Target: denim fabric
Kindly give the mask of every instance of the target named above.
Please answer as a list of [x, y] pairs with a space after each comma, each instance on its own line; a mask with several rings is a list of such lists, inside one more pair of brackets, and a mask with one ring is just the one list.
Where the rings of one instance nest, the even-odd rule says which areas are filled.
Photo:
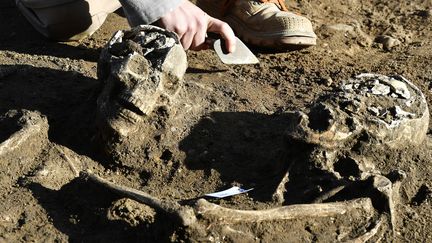
[[127, 16], [130, 25], [134, 26], [142, 24], [150, 24], [156, 21], [166, 13], [174, 9], [179, 6], [182, 0], [120, 0], [120, 1]]

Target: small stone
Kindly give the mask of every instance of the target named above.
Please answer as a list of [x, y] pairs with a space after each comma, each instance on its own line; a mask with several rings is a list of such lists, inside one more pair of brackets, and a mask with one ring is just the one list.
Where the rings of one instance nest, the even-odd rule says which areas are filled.
[[397, 39], [387, 35], [381, 35], [376, 37], [375, 42], [379, 43], [383, 45], [383, 49], [389, 51], [396, 46], [400, 45], [402, 43]]

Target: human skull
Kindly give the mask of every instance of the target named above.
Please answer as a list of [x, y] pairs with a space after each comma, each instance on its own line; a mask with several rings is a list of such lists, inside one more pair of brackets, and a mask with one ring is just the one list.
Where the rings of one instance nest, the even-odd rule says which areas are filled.
[[333, 173], [339, 178], [343, 176], [336, 167], [341, 166], [347, 166], [353, 168], [354, 174], [346, 174], [346, 176], [353, 176], [363, 178], [370, 172], [374, 171], [374, 165], [363, 156], [357, 156], [351, 149], [363, 146], [399, 148], [408, 145], [420, 145], [426, 137], [429, 121], [429, 113], [425, 97], [417, 87], [406, 79], [400, 76], [388, 76], [366, 73], [357, 76], [343, 84], [338, 92], [321, 97], [310, 109], [308, 113], [296, 112], [297, 120], [286, 132], [288, 138], [315, 146], [309, 157], [312, 162], [312, 166]]
[[[182, 85], [183, 77], [187, 67], [186, 55], [175, 33], [154, 26], [142, 25], [127, 31], [117, 31], [102, 51], [98, 66], [98, 77], [103, 83], [103, 88], [97, 100], [97, 106], [99, 114], [99, 126], [101, 130], [101, 136], [105, 143], [107, 152], [116, 158], [127, 149], [133, 152], [134, 147], [145, 146], [150, 140], [157, 135], [159, 129], [171, 113], [170, 106], [175, 100]], [[163, 113], [153, 117], [154, 113]], [[129, 144], [123, 147], [124, 142]]]

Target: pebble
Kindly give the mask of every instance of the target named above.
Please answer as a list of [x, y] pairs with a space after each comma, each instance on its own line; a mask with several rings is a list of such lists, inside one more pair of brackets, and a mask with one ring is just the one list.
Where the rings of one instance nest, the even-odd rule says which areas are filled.
[[397, 39], [387, 35], [381, 35], [376, 37], [375, 42], [380, 43], [383, 45], [383, 49], [389, 51], [396, 46], [400, 45], [402, 43]]

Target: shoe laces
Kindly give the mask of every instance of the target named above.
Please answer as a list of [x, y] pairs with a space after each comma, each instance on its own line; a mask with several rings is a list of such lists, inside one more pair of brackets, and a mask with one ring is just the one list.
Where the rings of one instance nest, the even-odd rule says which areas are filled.
[[[285, 4], [284, 0], [253, 0], [263, 3], [274, 3], [283, 11], [288, 11], [288, 10]], [[221, 11], [222, 15], [225, 15], [230, 7], [238, 0], [224, 0], [223, 3], [223, 5]]]

